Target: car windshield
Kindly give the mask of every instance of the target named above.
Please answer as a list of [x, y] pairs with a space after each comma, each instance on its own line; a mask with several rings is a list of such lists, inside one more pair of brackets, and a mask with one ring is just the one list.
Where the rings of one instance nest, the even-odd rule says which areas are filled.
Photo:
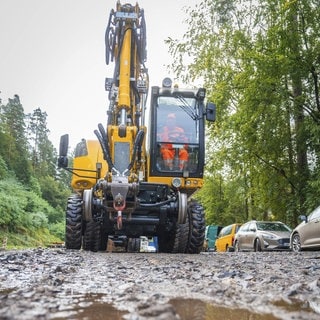
[[257, 228], [258, 230], [267, 231], [271, 231], [286, 232], [291, 231], [289, 227], [288, 228], [285, 224], [279, 223], [274, 223], [258, 222], [257, 224]]

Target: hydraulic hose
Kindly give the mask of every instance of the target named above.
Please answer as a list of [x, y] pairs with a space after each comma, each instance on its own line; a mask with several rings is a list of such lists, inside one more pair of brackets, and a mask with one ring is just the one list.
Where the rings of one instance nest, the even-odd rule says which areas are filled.
[[[115, 168], [112, 162], [109, 151], [109, 147], [107, 137], [103, 127], [101, 124], [98, 125], [100, 132], [98, 130], [94, 130], [94, 132], [98, 139], [101, 146], [103, 153], [105, 161], [106, 160], [110, 171]], [[102, 134], [101, 132], [102, 130]]]
[[[113, 61], [113, 52], [112, 48], [114, 43], [114, 36], [110, 37], [114, 32], [111, 26], [112, 21], [111, 23], [112, 18], [114, 15], [114, 10], [111, 10], [109, 17], [109, 19], [105, 34], [105, 38], [106, 56], [106, 64], [108, 65], [110, 61], [110, 53], [111, 55], [111, 61]], [[110, 43], [110, 39], [111, 41], [113, 43]]]
[[145, 134], [143, 130], [139, 130], [137, 134], [135, 139], [133, 152], [132, 156], [131, 161], [127, 169], [127, 170], [131, 170], [132, 167], [134, 163], [136, 155], [138, 148], [141, 148], [142, 143], [144, 138], [144, 134]]

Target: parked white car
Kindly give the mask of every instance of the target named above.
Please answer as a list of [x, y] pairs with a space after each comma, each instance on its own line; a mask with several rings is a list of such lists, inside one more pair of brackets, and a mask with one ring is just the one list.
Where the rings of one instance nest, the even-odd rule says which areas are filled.
[[301, 215], [300, 218], [302, 221], [292, 232], [290, 238], [290, 246], [293, 251], [298, 252], [304, 249], [320, 249], [320, 206], [307, 216], [305, 215]]

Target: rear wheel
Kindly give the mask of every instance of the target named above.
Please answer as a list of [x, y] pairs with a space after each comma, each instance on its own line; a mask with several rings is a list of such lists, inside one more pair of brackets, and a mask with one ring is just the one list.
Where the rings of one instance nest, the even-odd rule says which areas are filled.
[[178, 224], [176, 228], [176, 234], [173, 248], [172, 253], [185, 253], [188, 241], [189, 229], [189, 224], [188, 217], [186, 223], [182, 224]]
[[130, 252], [140, 252], [140, 238], [129, 238], [127, 247], [127, 251]]
[[301, 241], [300, 237], [298, 233], [295, 233], [292, 237], [292, 250], [295, 252], [300, 252], [301, 250]]
[[186, 253], [196, 254], [200, 253], [202, 248], [205, 237], [205, 219], [204, 210], [202, 206], [196, 201], [192, 200], [188, 205], [189, 227], [189, 235], [186, 249]]
[[68, 198], [66, 214], [66, 228], [65, 241], [65, 245], [67, 249], [74, 249], [78, 250], [81, 249], [82, 239], [82, 229], [83, 221], [82, 217], [83, 213], [83, 203], [82, 198], [79, 194], [74, 194]]
[[176, 223], [172, 228], [170, 231], [163, 231], [159, 236], [159, 250], [160, 252], [171, 253], [185, 253], [187, 244], [188, 243], [189, 229], [189, 225], [188, 221], [184, 224], [180, 224]]

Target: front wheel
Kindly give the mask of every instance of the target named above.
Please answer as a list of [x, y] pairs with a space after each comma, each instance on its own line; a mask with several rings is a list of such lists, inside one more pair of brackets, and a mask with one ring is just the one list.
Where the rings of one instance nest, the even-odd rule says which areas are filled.
[[240, 252], [240, 249], [238, 241], [236, 241], [234, 245], [234, 248], [235, 252]]
[[201, 252], [203, 245], [205, 237], [205, 227], [206, 229], [205, 220], [205, 216], [203, 207], [196, 201], [192, 200], [188, 205], [189, 227], [189, 236], [186, 249], [186, 253], [197, 254]]
[[300, 252], [301, 250], [301, 241], [300, 237], [298, 233], [295, 233], [292, 237], [292, 250], [295, 252]]
[[261, 243], [259, 239], [256, 239], [254, 243], [254, 250], [255, 252], [259, 252], [262, 251]]
[[82, 220], [83, 212], [83, 201], [81, 196], [77, 194], [69, 196], [68, 200], [66, 214], [66, 228], [65, 241], [65, 245], [67, 249], [73, 249], [80, 250], [82, 242], [82, 236], [83, 218]]

